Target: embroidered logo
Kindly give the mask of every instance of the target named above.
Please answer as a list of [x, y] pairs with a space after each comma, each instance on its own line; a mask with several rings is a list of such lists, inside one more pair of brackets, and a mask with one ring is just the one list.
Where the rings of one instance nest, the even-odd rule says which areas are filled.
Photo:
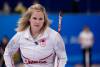
[[41, 39], [39, 40], [40, 46], [45, 47], [46, 45], [46, 38]]

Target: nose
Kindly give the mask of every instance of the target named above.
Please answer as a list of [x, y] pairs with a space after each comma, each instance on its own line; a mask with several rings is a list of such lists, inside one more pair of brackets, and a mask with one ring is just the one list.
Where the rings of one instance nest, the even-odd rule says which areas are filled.
[[38, 23], [41, 21], [37, 20], [34, 22]]

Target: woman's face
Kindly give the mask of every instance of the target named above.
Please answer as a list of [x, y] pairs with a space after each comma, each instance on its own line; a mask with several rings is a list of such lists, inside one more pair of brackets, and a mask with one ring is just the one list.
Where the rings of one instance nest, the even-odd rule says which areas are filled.
[[43, 27], [44, 21], [44, 16], [43, 12], [39, 11], [40, 10], [35, 10], [32, 14], [30, 19], [29, 20], [32, 31], [33, 32], [39, 32], [42, 27]]

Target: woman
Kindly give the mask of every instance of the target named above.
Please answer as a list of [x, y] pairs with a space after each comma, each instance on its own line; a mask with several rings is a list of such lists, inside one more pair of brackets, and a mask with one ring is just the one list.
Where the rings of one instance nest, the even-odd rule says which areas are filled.
[[80, 42], [83, 53], [83, 59], [84, 67], [91, 67], [91, 51], [94, 41], [94, 36], [92, 32], [88, 26], [86, 25], [82, 28], [84, 29], [80, 32], [79, 37], [79, 42]]
[[58, 67], [64, 67], [66, 63], [67, 57], [66, 55], [64, 43], [60, 35], [55, 31], [49, 27], [50, 22], [49, 22], [45, 9], [42, 5], [38, 4], [35, 4], [30, 7], [29, 8], [19, 21], [18, 26], [18, 28], [16, 30], [17, 32], [10, 41], [7, 46], [4, 54], [4, 59], [7, 67], [14, 67], [14, 63], [12, 59], [12, 55], [19, 49], [20, 49], [22, 60], [23, 58], [23, 62], [25, 66], [26, 67], [54, 67], [55, 58], [57, 55], [58, 59]]

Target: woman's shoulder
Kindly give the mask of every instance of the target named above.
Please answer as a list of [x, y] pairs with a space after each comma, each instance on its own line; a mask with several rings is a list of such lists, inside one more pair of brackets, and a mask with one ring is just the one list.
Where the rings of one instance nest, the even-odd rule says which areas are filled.
[[21, 38], [19, 37], [23, 36], [24, 32], [16, 32], [16, 33], [12, 38], [16, 39], [14, 38]]
[[14, 35], [18, 35], [19, 36], [23, 34], [25, 32], [22, 31], [20, 32], [18, 32]]
[[22, 31], [19, 31], [15, 34], [18, 35], [22, 35], [26, 32], [28, 32], [29, 28], [26, 29]]
[[54, 38], [58, 36], [59, 34], [57, 31], [49, 27], [48, 30], [48, 34], [54, 37]]
[[52, 34], [57, 34], [58, 32], [56, 30], [49, 27], [48, 28], [49, 32]]

